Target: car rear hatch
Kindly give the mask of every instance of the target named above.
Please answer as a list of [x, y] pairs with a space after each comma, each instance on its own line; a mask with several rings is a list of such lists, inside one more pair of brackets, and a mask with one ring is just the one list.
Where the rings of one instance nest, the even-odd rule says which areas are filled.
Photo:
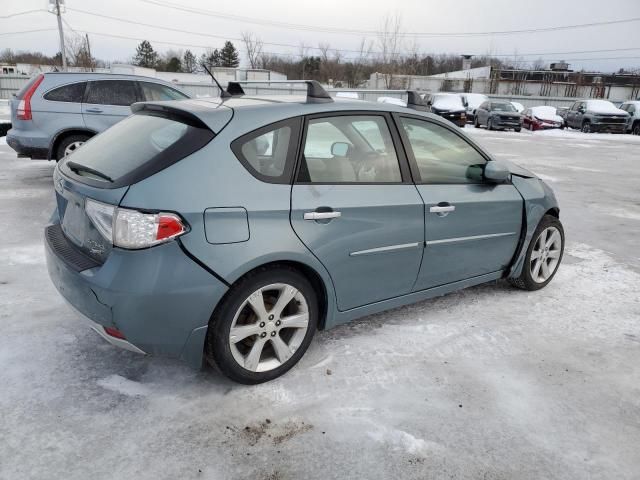
[[[115, 207], [119, 205], [130, 186], [170, 166], [200, 149], [215, 137], [214, 131], [199, 116], [167, 104], [180, 102], [161, 102], [157, 104], [134, 104], [135, 114], [93, 138], [73, 153], [60, 161], [54, 172], [54, 184], [60, 224], [50, 227], [59, 231], [47, 231], [47, 237], [64, 234], [62, 241], [68, 241], [85, 256], [98, 264], [104, 263], [113, 247], [113, 238], [109, 238]], [[223, 129], [231, 116], [231, 109], [215, 122], [207, 122]]]

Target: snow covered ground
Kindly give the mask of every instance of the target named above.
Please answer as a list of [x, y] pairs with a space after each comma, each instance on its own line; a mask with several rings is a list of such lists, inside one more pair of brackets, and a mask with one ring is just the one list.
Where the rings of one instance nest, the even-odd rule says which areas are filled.
[[638, 244], [640, 229], [640, 138], [567, 132], [489, 132], [472, 128], [467, 131], [499, 158], [515, 161], [541, 175], [557, 192], [567, 233], [567, 253], [556, 278], [547, 288], [530, 294], [497, 282], [369, 317], [317, 335], [302, 362], [280, 380], [253, 387], [234, 385], [212, 372], [194, 372], [177, 361], [139, 356], [107, 345], [66, 305], [50, 283], [43, 260], [42, 231], [53, 207], [52, 163], [19, 159], [6, 145], [0, 145], [0, 390], [0, 479], [178, 479], [430, 479], [636, 479], [640, 477], [640, 259]]

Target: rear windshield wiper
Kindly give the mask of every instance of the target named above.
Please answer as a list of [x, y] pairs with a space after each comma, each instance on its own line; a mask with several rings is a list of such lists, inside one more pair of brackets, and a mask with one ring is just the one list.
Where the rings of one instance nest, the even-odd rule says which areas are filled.
[[113, 184], [114, 181], [112, 178], [105, 174], [101, 172], [90, 167], [85, 166], [80, 164], [73, 161], [67, 161], [65, 165], [73, 171], [77, 173], [82, 171], [106, 180]]

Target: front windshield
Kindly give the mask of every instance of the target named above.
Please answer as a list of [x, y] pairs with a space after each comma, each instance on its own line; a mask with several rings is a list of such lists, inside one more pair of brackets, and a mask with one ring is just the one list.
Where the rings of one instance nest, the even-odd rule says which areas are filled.
[[516, 110], [514, 106], [509, 103], [492, 103], [491, 106], [491, 110], [496, 111], [516, 112]]

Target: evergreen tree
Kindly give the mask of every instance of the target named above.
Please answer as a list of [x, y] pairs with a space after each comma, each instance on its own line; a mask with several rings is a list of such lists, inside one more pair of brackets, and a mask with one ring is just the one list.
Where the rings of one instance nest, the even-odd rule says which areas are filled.
[[234, 45], [230, 41], [226, 41], [224, 47], [220, 50], [221, 67], [230, 67], [235, 68], [239, 66], [239, 56], [237, 51]]
[[136, 50], [136, 54], [133, 61], [135, 65], [142, 67], [151, 68], [155, 68], [158, 61], [158, 55], [148, 41], [144, 40], [138, 45]]
[[189, 50], [186, 50], [183, 57], [182, 64], [182, 68], [184, 72], [190, 73], [194, 73], [197, 68], [197, 63], [195, 55]]
[[182, 70], [182, 66], [181, 61], [179, 58], [175, 57], [171, 57], [167, 62], [166, 64], [165, 71], [170, 72], [181, 72]]
[[200, 66], [206, 66], [207, 69], [211, 70], [212, 68], [221, 66], [221, 55], [219, 50], [217, 49], [212, 50], [208, 49], [206, 53], [202, 54], [200, 58]]

